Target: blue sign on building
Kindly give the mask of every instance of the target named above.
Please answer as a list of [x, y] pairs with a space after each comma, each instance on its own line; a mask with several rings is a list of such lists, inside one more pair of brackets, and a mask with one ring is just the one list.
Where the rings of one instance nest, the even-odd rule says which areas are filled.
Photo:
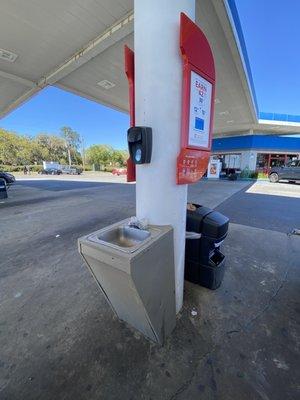
[[248, 135], [246, 136], [236, 136], [225, 138], [219, 138], [213, 139], [212, 144], [212, 151], [215, 152], [221, 151], [222, 152], [226, 151], [245, 150], [260, 150], [276, 152], [291, 152], [300, 153], [300, 137], [275, 136], [267, 135]]
[[269, 169], [274, 166], [279, 166], [287, 163], [293, 159], [300, 157], [300, 139], [299, 135], [292, 137], [284, 136], [262, 135], [246, 135], [244, 136], [237, 136], [213, 139], [212, 144], [212, 153], [219, 156], [218, 157], [222, 162], [223, 168], [233, 168], [239, 170], [247, 169], [268, 172]]

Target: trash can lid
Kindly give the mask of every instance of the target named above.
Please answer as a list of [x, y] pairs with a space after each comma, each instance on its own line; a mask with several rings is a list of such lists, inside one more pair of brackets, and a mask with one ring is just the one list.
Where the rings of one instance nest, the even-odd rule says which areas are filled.
[[187, 210], [186, 230], [190, 232], [202, 233], [202, 222], [205, 216], [206, 216], [213, 211], [213, 210], [207, 207], [201, 206], [194, 204], [196, 208], [195, 210]]
[[222, 239], [227, 234], [228, 230], [229, 222], [229, 218], [220, 213], [216, 211], [212, 211], [212, 212], [206, 215], [203, 220], [202, 225], [202, 235], [205, 236], [216, 239]]
[[207, 207], [202, 206], [197, 204], [193, 204], [195, 207], [194, 211], [189, 208], [187, 210], [186, 231], [191, 232], [202, 233], [202, 235], [217, 241], [225, 237], [228, 231], [229, 221], [227, 217], [222, 214]]

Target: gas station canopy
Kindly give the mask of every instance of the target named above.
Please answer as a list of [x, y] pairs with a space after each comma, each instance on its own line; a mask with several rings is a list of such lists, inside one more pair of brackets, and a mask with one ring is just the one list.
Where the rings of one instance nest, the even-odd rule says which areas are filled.
[[[134, 20], [133, 0], [38, 0], [1, 0], [0, 29], [0, 117], [3, 117], [48, 85], [52, 85], [116, 109], [128, 112], [128, 88], [124, 68], [124, 45], [134, 48], [133, 38]], [[214, 53], [217, 76], [217, 84], [215, 104], [215, 125], [214, 134], [220, 136], [253, 132], [280, 133], [300, 132], [300, 123], [278, 123], [258, 120], [258, 113], [249, 63], [237, 11], [233, 0], [196, 0], [196, 22], [206, 34]]]

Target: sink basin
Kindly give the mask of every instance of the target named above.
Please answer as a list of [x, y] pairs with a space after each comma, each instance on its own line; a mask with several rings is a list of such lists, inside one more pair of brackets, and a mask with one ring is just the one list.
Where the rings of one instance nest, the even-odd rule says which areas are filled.
[[118, 226], [111, 228], [105, 229], [100, 232], [89, 236], [89, 240], [122, 250], [122, 251], [131, 252], [135, 251], [142, 243], [151, 238], [151, 233], [147, 230], [143, 230], [126, 226]]
[[114, 229], [104, 232], [98, 235], [99, 240], [117, 245], [118, 246], [127, 248], [135, 246], [151, 236], [149, 231], [123, 226], [124, 227], [118, 227]]

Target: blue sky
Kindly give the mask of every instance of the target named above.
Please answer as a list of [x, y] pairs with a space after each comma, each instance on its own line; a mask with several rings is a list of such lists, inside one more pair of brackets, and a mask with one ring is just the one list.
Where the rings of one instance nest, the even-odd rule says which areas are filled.
[[300, 114], [300, 101], [299, 97], [300, 89], [300, 53], [299, 49], [300, 27], [299, 19], [300, 11], [300, 0], [235, 0], [239, 14], [251, 67], [258, 104], [260, 111], [267, 112], [284, 113], [298, 115]]
[[126, 136], [129, 125], [129, 117], [126, 113], [121, 113], [99, 104], [54, 87], [47, 87], [34, 97], [19, 108], [0, 121], [0, 127], [20, 133], [34, 135], [41, 132], [52, 134], [59, 134], [61, 126], [69, 126], [83, 136], [86, 146], [93, 144], [108, 144], [116, 148], [123, 149], [127, 148]]
[[[299, 72], [300, 60], [299, 44], [300, 30], [299, 16], [300, 12], [300, 1], [296, 0], [235, 0], [242, 26], [252, 72], [258, 104], [260, 111], [281, 113], [300, 114], [300, 76]], [[48, 87], [18, 109], [0, 121], [0, 127], [20, 133], [34, 135], [40, 132], [58, 134], [61, 126], [70, 126], [84, 136], [87, 146], [96, 143], [109, 144], [117, 148], [126, 148], [126, 134], [129, 124], [129, 118], [126, 114], [121, 113], [53, 87]]]

